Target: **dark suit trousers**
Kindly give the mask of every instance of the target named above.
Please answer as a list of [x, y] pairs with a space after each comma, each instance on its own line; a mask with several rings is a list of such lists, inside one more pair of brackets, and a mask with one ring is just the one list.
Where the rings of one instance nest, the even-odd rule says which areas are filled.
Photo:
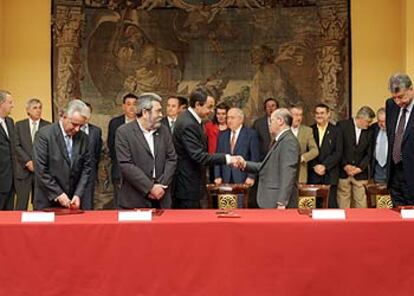
[[414, 200], [412, 197], [408, 197], [405, 190], [406, 186], [406, 181], [404, 177], [404, 169], [402, 161], [395, 165], [392, 160], [391, 163], [390, 186], [389, 190], [391, 195], [393, 205], [396, 206], [414, 205]]
[[17, 197], [16, 210], [25, 211], [27, 210], [29, 201], [30, 199], [30, 195], [32, 192], [32, 199], [33, 201], [34, 183], [34, 176], [30, 174], [30, 177], [25, 179], [16, 179], [16, 191]]
[[0, 195], [0, 210], [13, 210], [14, 204], [14, 197], [13, 199], [14, 191], [12, 190], [8, 192], [1, 192]]

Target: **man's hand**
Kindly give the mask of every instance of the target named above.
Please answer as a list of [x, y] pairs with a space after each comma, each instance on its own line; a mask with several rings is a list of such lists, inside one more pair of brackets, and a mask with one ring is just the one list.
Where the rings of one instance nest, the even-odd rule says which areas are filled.
[[76, 195], [74, 195], [70, 203], [70, 208], [73, 209], [79, 209], [80, 207], [80, 197]]
[[247, 186], [252, 187], [255, 183], [255, 179], [251, 178], [247, 177], [249, 178], [246, 178], [245, 182], [244, 182]]
[[352, 169], [353, 176], [354, 176], [362, 172], [362, 169], [358, 167], [354, 166], [353, 171]]
[[242, 156], [231, 156], [231, 164], [232, 166], [241, 170], [245, 170], [244, 169], [246, 166], [246, 161], [244, 160]]
[[313, 168], [316, 174], [320, 175], [321, 176], [325, 175], [326, 173], [326, 167], [323, 165], [320, 164], [313, 167]]
[[355, 167], [351, 165], [349, 165], [349, 164], [345, 166], [344, 169], [348, 176], [353, 176], [353, 172]]
[[69, 208], [71, 203], [71, 202], [67, 195], [65, 194], [67, 193], [63, 193], [57, 197], [57, 201], [64, 207]]
[[220, 186], [223, 182], [222, 178], [216, 178], [214, 181], [215, 185], [219, 186], [219, 184]]
[[34, 172], [33, 163], [33, 161], [32, 160], [28, 161], [25, 165], [25, 168], [29, 170], [30, 172]]
[[163, 189], [167, 188], [166, 186], [159, 184], [154, 184], [149, 194], [149, 197], [152, 199], [160, 200], [165, 194], [165, 190]]

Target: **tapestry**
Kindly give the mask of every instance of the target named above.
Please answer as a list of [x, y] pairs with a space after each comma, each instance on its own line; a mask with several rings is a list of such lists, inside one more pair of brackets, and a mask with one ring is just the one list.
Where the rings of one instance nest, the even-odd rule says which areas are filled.
[[[162, 96], [165, 102], [169, 95], [188, 95], [195, 86], [202, 85], [210, 89], [218, 102], [225, 102], [244, 109], [248, 124], [264, 114], [263, 105], [264, 100], [271, 97], [276, 98], [281, 106], [287, 107], [293, 104], [301, 104], [304, 108], [304, 123], [312, 124], [312, 110], [317, 103], [325, 103], [331, 108], [333, 121], [348, 117], [351, 98], [350, 65], [349, 0], [53, 0], [52, 9], [53, 112], [56, 120], [61, 108], [74, 98], [79, 98], [93, 105], [92, 122], [103, 128], [105, 140], [109, 119], [121, 114], [122, 96], [127, 93], [155, 92]], [[100, 179], [105, 180], [101, 186], [108, 187], [107, 153], [103, 153], [104, 170]]]

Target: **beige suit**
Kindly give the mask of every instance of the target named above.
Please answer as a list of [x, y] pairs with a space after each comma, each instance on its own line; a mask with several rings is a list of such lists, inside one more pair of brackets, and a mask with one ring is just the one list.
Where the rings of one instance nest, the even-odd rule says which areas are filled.
[[309, 126], [300, 125], [299, 128], [297, 138], [300, 145], [300, 149], [301, 159], [299, 174], [299, 183], [307, 183], [308, 179], [307, 164], [310, 161], [316, 158], [319, 154], [318, 147], [314, 139], [312, 130]]

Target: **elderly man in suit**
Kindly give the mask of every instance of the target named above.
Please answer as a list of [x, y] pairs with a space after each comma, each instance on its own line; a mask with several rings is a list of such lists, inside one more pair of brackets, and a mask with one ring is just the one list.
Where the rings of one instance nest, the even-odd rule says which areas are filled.
[[14, 105], [11, 93], [5, 90], [0, 90], [0, 210], [13, 210], [14, 202], [13, 198], [15, 185], [14, 180], [15, 144], [14, 122], [9, 116], [10, 113]]
[[[255, 162], [259, 161], [260, 154], [258, 137], [256, 131], [245, 126], [244, 123], [245, 116], [243, 111], [238, 108], [231, 108], [227, 113], [227, 129], [219, 134], [217, 149], [217, 153], [225, 153], [233, 155], [240, 155], [246, 160]], [[244, 183], [249, 186], [254, 186], [256, 175], [253, 173], [248, 174], [237, 169], [225, 165], [215, 166], [214, 174], [215, 176], [215, 184], [219, 185], [223, 183]], [[243, 203], [242, 198], [238, 198], [238, 206], [241, 207]]]
[[171, 208], [172, 203], [170, 187], [175, 171], [177, 159], [171, 135], [167, 127], [161, 124], [162, 114], [161, 97], [154, 93], [143, 93], [138, 97], [137, 116], [137, 120], [129, 123], [119, 128], [117, 134], [115, 143], [118, 162], [122, 178], [121, 187], [119, 191], [118, 207], [123, 208]]
[[265, 116], [259, 118], [254, 122], [253, 127], [256, 131], [258, 135], [260, 147], [260, 160], [263, 160], [269, 150], [271, 142], [272, 136], [270, 130], [270, 119], [272, 114], [279, 106], [278, 102], [273, 98], [267, 98], [264, 102]]
[[81, 100], [72, 100], [62, 112], [59, 122], [47, 126], [38, 131], [35, 139], [33, 153], [35, 173], [35, 184], [34, 207], [37, 211], [45, 208], [58, 207], [79, 209], [83, 199], [87, 185], [90, 181], [91, 167], [91, 158], [89, 152], [89, 145], [88, 136], [80, 130], [81, 126], [85, 124], [90, 115], [89, 108]]
[[17, 122], [15, 127], [16, 133], [16, 157], [17, 161], [16, 166], [16, 186], [17, 200], [16, 209], [23, 211], [28, 209], [29, 198], [31, 193], [33, 202], [34, 188], [33, 150], [33, 141], [38, 130], [43, 127], [51, 123], [41, 118], [42, 112], [42, 102], [36, 98], [31, 98], [26, 104], [26, 110], [28, 118]]
[[364, 185], [368, 183], [369, 175], [369, 166], [371, 161], [372, 151], [372, 130], [368, 128], [375, 117], [374, 111], [367, 106], [360, 108], [355, 117], [350, 119], [345, 120], [338, 122], [338, 127], [342, 137], [343, 150], [340, 166], [340, 177], [338, 185], [337, 199], [339, 207], [343, 209], [352, 207], [363, 208], [367, 208], [367, 202]]
[[[90, 181], [87, 186], [81, 206], [82, 209], [87, 210], [92, 210], [94, 207], [94, 200], [95, 186], [97, 181], [98, 175], [98, 169], [101, 155], [102, 147], [102, 129], [90, 123], [90, 118], [88, 118], [85, 124], [80, 128], [84, 133], [88, 135], [89, 145], [89, 150], [91, 158], [91, 172]], [[85, 103], [88, 108], [90, 113], [92, 113], [92, 107], [90, 103]]]
[[259, 174], [259, 181], [257, 197], [258, 204], [260, 208], [293, 208], [297, 207], [298, 199], [298, 190], [297, 185], [299, 168], [300, 150], [299, 142], [291, 131], [292, 117], [288, 109], [280, 108], [273, 112], [271, 119], [271, 132], [275, 135], [275, 139], [269, 151], [262, 162], [254, 162], [239, 160], [238, 167], [247, 172]]
[[393, 98], [388, 99], [386, 103], [386, 122], [388, 141], [388, 152], [387, 166], [388, 186], [394, 206], [409, 206], [414, 205], [414, 184], [413, 180], [414, 170], [414, 117], [413, 112], [414, 100], [414, 94], [412, 80], [407, 74], [398, 73], [391, 76], [389, 80], [389, 88]]
[[321, 184], [330, 185], [330, 191], [328, 205], [331, 208], [336, 208], [338, 207], [336, 198], [337, 186], [339, 178], [339, 164], [342, 157], [342, 148], [343, 150], [342, 138], [339, 133], [337, 127], [329, 122], [330, 118], [330, 108], [325, 104], [319, 104], [315, 107], [314, 112], [315, 124], [311, 126], [313, 132], [313, 136], [319, 148], [319, 156], [308, 163], [308, 184]]
[[214, 109], [215, 100], [211, 93], [204, 87], [198, 87], [190, 94], [190, 106], [187, 111], [181, 114], [176, 122], [173, 137], [174, 144], [178, 158], [175, 183], [174, 204], [174, 208], [201, 208], [200, 200], [205, 196], [206, 190], [206, 166], [228, 164], [235, 164], [239, 158], [221, 153], [209, 154], [207, 150], [207, 138], [204, 131], [203, 123], [212, 113]]
[[111, 159], [111, 178], [114, 190], [114, 193], [112, 205], [106, 205], [110, 208], [115, 208], [117, 205], [117, 193], [120, 186], [121, 178], [118, 166], [118, 163], [116, 155], [115, 142], [116, 132], [119, 127], [124, 124], [135, 121], [136, 117], [136, 102], [138, 98], [137, 96], [131, 93], [129, 93], [123, 96], [123, 102], [122, 106], [123, 114], [114, 118], [110, 120], [108, 129], [107, 146], [109, 150], [109, 154]]
[[292, 115], [293, 119], [291, 128], [293, 133], [297, 138], [299, 142], [300, 146], [300, 152], [301, 156], [300, 159], [299, 182], [307, 184], [308, 180], [308, 162], [314, 159], [318, 156], [319, 152], [311, 128], [302, 124], [303, 118], [303, 107], [298, 105], [290, 106], [290, 111]]

